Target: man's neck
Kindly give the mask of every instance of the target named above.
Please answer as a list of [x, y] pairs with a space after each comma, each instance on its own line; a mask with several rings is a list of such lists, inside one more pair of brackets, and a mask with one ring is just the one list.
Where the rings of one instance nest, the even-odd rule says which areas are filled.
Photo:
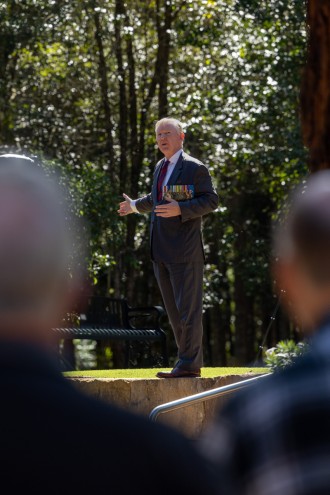
[[172, 161], [176, 158], [178, 158], [178, 156], [176, 156], [183, 152], [183, 148], [179, 148], [177, 151], [169, 156], [168, 157], [165, 153], [164, 155], [166, 160]]

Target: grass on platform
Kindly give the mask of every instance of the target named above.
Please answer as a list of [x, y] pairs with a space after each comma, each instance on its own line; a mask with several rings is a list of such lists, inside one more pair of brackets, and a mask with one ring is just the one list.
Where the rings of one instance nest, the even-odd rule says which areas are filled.
[[[67, 372], [63, 374], [69, 377], [114, 378], [120, 378], [124, 379], [129, 378], [141, 378], [146, 379], [155, 378], [156, 372], [167, 370], [164, 368], [158, 369], [152, 368], [154, 369], [122, 369], [100, 370], [91, 370]], [[246, 367], [210, 367], [202, 369], [202, 377], [207, 378], [211, 378], [221, 376], [236, 375], [240, 375], [248, 373], [259, 374], [265, 373], [269, 371], [268, 368]], [[167, 371], [171, 371], [169, 367]]]

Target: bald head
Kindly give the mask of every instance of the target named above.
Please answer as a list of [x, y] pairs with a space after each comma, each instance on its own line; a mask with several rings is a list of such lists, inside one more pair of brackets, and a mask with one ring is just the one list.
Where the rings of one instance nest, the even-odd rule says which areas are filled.
[[323, 171], [313, 175], [296, 190], [292, 196], [290, 210], [285, 220], [280, 223], [276, 231], [276, 235], [274, 239], [275, 253], [277, 257], [284, 259], [289, 259], [293, 257], [298, 257], [301, 262], [309, 272], [311, 276], [315, 277], [315, 281], [328, 280], [330, 285], [330, 171]]
[[64, 200], [56, 184], [49, 179], [38, 164], [28, 157], [13, 155], [0, 155], [0, 330], [0, 334], [8, 331], [25, 332], [28, 326], [30, 331], [45, 331], [45, 327], [53, 325], [57, 318], [61, 318], [65, 305], [64, 298], [69, 296], [73, 264], [72, 242]]
[[325, 170], [312, 175], [295, 191], [291, 198], [291, 203], [284, 219], [279, 223], [274, 236], [275, 271], [278, 281], [279, 289], [281, 289], [290, 312], [300, 316], [300, 320], [308, 330], [315, 327], [322, 318], [330, 312], [330, 170]]

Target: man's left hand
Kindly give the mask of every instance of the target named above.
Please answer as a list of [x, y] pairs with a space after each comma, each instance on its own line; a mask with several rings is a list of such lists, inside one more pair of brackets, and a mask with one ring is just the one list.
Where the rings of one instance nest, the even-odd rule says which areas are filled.
[[159, 205], [156, 206], [155, 210], [156, 216], [167, 218], [181, 215], [181, 210], [178, 202], [172, 199], [170, 199], [168, 203]]

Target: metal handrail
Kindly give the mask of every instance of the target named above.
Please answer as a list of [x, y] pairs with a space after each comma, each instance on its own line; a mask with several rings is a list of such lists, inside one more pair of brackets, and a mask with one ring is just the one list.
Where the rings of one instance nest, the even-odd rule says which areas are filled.
[[236, 391], [247, 387], [251, 385], [255, 382], [270, 375], [270, 373], [266, 373], [256, 377], [245, 380], [199, 393], [179, 399], [166, 403], [160, 405], [154, 408], [149, 415], [149, 420], [156, 421], [159, 415], [191, 405], [195, 404], [219, 397]]

